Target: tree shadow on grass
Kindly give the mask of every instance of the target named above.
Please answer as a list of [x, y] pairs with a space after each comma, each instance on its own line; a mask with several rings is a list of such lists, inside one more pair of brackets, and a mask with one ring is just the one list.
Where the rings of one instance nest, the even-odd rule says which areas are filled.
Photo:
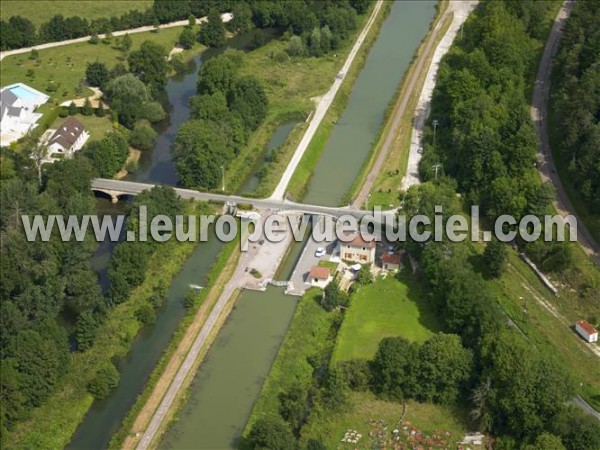
[[445, 331], [443, 320], [438, 316], [437, 305], [433, 292], [426, 284], [424, 279], [417, 274], [413, 274], [406, 270], [396, 273], [396, 279], [406, 285], [407, 289], [407, 295], [410, 300], [415, 303], [419, 311], [419, 323], [425, 328], [434, 333]]

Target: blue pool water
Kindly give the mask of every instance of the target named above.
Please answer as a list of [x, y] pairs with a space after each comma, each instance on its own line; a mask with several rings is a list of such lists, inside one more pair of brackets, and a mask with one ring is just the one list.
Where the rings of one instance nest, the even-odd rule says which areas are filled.
[[12, 88], [10, 88], [10, 91], [18, 97], [22, 99], [28, 100], [32, 100], [38, 98], [39, 98], [39, 94], [36, 93], [22, 86], [16, 86]]

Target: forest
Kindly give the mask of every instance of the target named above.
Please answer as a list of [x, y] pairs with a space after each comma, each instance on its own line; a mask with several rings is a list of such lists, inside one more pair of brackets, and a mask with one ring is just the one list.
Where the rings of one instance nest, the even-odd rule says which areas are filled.
[[[486, 2], [475, 12], [476, 18], [465, 23], [463, 38], [457, 41], [442, 62], [432, 101], [431, 118], [437, 120], [434, 140], [432, 126], [428, 127], [419, 174], [425, 180], [435, 179], [435, 166], [439, 164], [444, 175], [454, 178], [458, 184], [458, 190], [465, 198], [467, 205], [479, 205], [481, 213], [491, 219], [507, 214], [519, 219], [525, 215], [541, 216], [551, 211], [551, 200], [554, 194], [551, 184], [542, 182], [537, 170], [537, 141], [529, 113], [530, 84], [537, 69], [537, 51], [543, 45], [544, 29], [548, 29], [553, 6], [552, 2]], [[567, 243], [538, 241], [531, 244], [518, 242], [545, 271], [561, 270], [569, 266], [572, 255]]]
[[559, 136], [558, 149], [553, 149], [568, 166], [568, 177], [590, 212], [600, 218], [600, 30], [598, 26], [600, 22], [600, 4], [596, 2], [577, 2], [566, 25], [554, 66], [552, 89], [553, 94], [551, 104], [552, 114], [556, 121], [556, 129]]

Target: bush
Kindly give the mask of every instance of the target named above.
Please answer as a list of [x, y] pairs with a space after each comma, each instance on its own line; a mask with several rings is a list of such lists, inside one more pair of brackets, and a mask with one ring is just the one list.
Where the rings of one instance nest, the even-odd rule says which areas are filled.
[[109, 363], [98, 370], [97, 374], [88, 385], [88, 391], [98, 399], [102, 399], [107, 397], [112, 389], [113, 389], [118, 385], [120, 377], [119, 373], [113, 364]]
[[157, 134], [147, 121], [140, 121], [135, 124], [134, 128], [130, 134], [129, 139], [129, 143], [135, 148], [141, 150], [150, 150], [154, 145], [157, 135]]
[[153, 323], [156, 319], [156, 315], [152, 306], [148, 304], [145, 304], [139, 307], [135, 313], [136, 318], [141, 324], [146, 325]]

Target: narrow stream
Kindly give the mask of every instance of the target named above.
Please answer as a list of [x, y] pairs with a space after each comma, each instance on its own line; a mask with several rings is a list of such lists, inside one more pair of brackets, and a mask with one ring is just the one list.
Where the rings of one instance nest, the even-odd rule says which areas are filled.
[[428, 32], [429, 25], [435, 14], [436, 1], [426, 0], [395, 1], [391, 12], [382, 27], [379, 35], [371, 50], [351, 92], [348, 105], [336, 125], [327, 143], [310, 181], [304, 199], [305, 203], [332, 206], [340, 205], [349, 191], [379, 134], [386, 110], [406, 72], [419, 45]]

